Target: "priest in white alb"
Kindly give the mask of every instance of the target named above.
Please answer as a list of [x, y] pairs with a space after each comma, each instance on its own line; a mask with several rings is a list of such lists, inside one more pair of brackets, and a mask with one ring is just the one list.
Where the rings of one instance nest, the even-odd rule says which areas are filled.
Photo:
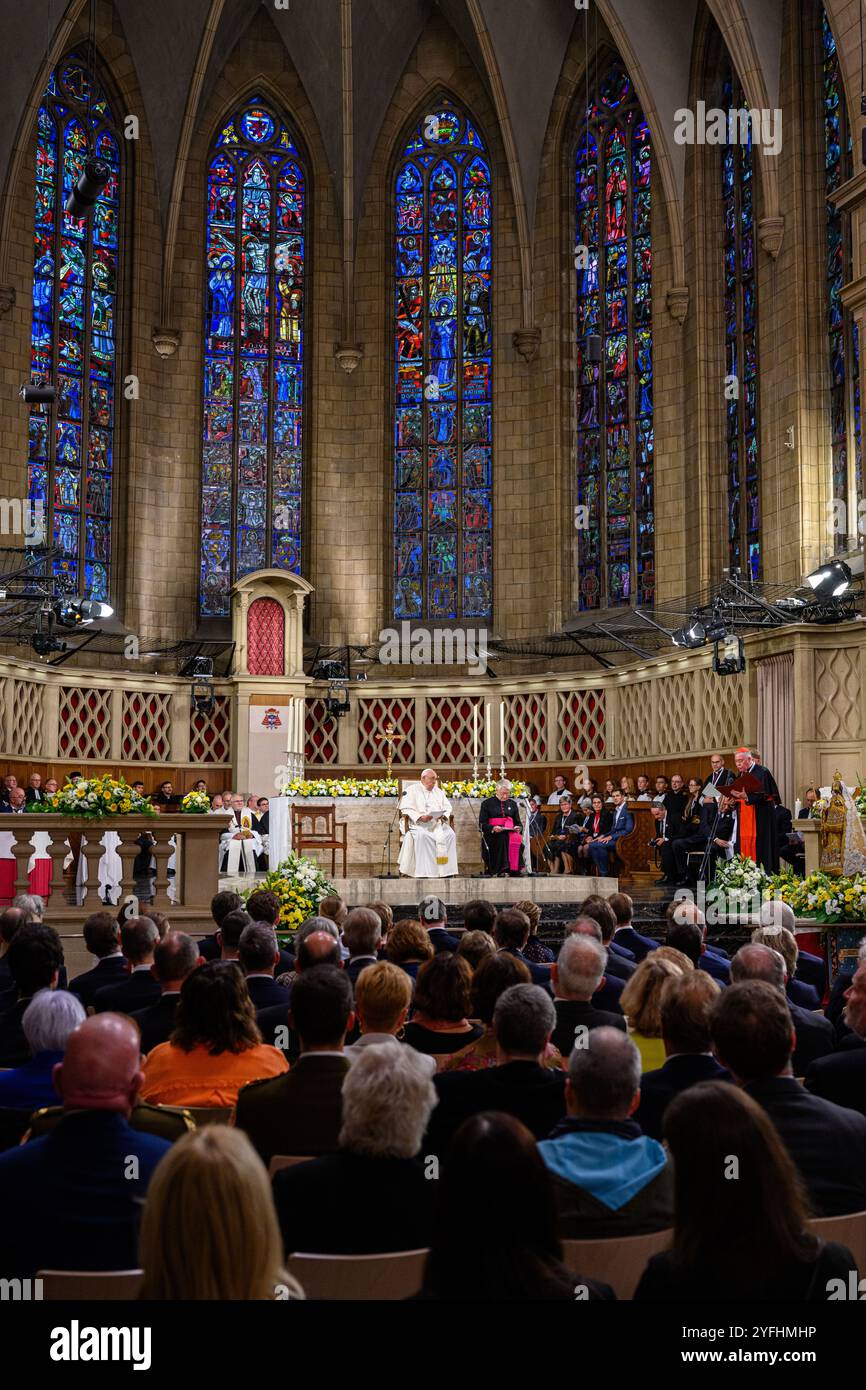
[[221, 872], [230, 875], [241, 873], [252, 874], [256, 871], [256, 856], [262, 854], [262, 839], [254, 827], [252, 811], [245, 807], [243, 795], [236, 795], [231, 798], [231, 818], [227, 829], [220, 837]]
[[418, 877], [449, 877], [457, 874], [456, 837], [448, 822], [452, 807], [438, 783], [437, 773], [428, 767], [422, 772], [419, 782], [409, 784], [402, 795], [399, 810], [408, 819], [408, 827], [401, 844], [398, 865], [404, 875]]

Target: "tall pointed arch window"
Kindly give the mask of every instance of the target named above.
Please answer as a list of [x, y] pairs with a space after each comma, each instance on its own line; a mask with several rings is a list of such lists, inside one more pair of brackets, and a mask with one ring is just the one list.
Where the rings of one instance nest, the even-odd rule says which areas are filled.
[[654, 596], [654, 475], [651, 198], [652, 162], [649, 130], [629, 77], [619, 60], [602, 70], [587, 106], [576, 152], [575, 223], [577, 282], [576, 522], [579, 608], [586, 610], [631, 604], [650, 605]]
[[[37, 115], [31, 377], [51, 382], [56, 392], [53, 403], [30, 406], [28, 493], [34, 517], [44, 516], [46, 540], [61, 552], [54, 562], [54, 579], [61, 591], [107, 601], [112, 587], [112, 519], [115, 464], [116, 372], [121, 161], [119, 136], [108, 98], [84, 61], [73, 53], [59, 63], [44, 92]], [[81, 222], [65, 213], [64, 206], [89, 154], [105, 162], [112, 172], [93, 210]]]
[[[722, 191], [724, 214], [724, 305], [726, 376], [726, 435], [728, 531], [728, 559], [730, 567], [755, 580], [761, 579], [760, 442], [758, 370], [758, 314], [755, 245], [755, 218], [754, 157], [750, 122], [729, 120], [729, 131], [741, 136], [749, 128], [745, 140], [731, 139], [722, 149]], [[742, 85], [728, 62], [723, 81], [722, 106], [727, 113], [747, 110]]]
[[304, 454], [305, 280], [308, 228], [307, 179], [298, 144], [286, 123], [263, 101], [254, 97], [219, 131], [209, 162], [207, 184], [206, 265], [200, 608], [202, 618], [228, 615], [232, 583], [249, 572], [271, 567], [300, 573], [302, 530], [302, 463]]
[[415, 127], [400, 156], [394, 182], [395, 280], [394, 298], [395, 378], [393, 506], [393, 603], [395, 618], [431, 620], [489, 618], [492, 614], [492, 349], [491, 326], [492, 219], [490, 163], [484, 143], [472, 119], [445, 100], [439, 100]]
[[849, 534], [857, 531], [850, 519], [857, 516], [857, 501], [862, 495], [862, 464], [859, 339], [856, 323], [842, 302], [842, 289], [853, 277], [850, 215], [837, 208], [832, 201], [839, 186], [853, 175], [852, 145], [841, 74], [834, 36], [825, 11], [821, 8], [822, 109], [826, 210], [826, 304], [831, 390], [830, 406], [832, 463], [832, 498], [840, 504], [845, 523], [836, 529], [836, 549], [842, 552], [848, 548]]

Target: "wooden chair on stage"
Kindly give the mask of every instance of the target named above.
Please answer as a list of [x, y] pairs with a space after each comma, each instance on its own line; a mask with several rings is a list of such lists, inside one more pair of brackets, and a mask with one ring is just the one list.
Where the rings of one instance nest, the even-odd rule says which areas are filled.
[[347, 859], [347, 823], [336, 823], [336, 806], [332, 805], [324, 808], [292, 805], [292, 848], [300, 855], [310, 849], [331, 851], [331, 876], [335, 876], [336, 855], [339, 850], [342, 856], [343, 878], [347, 877], [346, 865]]

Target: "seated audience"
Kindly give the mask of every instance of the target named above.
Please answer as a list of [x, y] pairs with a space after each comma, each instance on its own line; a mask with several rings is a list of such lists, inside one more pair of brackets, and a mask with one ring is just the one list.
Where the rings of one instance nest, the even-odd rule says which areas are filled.
[[731, 964], [731, 980], [737, 983], [752, 980], [764, 981], [779, 990], [786, 1001], [796, 1038], [792, 1065], [796, 1076], [804, 1075], [809, 1065], [818, 1058], [826, 1057], [834, 1051], [835, 1040], [832, 1026], [828, 1020], [793, 1003], [786, 994], [787, 967], [781, 953], [768, 945], [746, 944], [736, 953]]
[[632, 812], [628, 809], [627, 798], [619, 788], [612, 787], [609, 799], [611, 804], [611, 816], [608, 830], [597, 835], [589, 844], [590, 857], [600, 876], [605, 878], [616, 864], [619, 842], [631, 834], [635, 827], [635, 821]]
[[434, 1080], [440, 1101], [432, 1116], [424, 1151], [445, 1159], [453, 1135], [465, 1119], [486, 1110], [501, 1110], [521, 1120], [538, 1139], [547, 1135], [564, 1113], [564, 1072], [545, 1066], [546, 1052], [556, 1021], [554, 1006], [548, 994], [533, 984], [517, 984], [506, 989], [495, 1003], [493, 1029], [497, 1045], [497, 1066], [473, 1071], [441, 1072]]
[[235, 1123], [247, 1132], [262, 1160], [267, 1164], [274, 1155], [316, 1155], [332, 1151], [337, 1147], [341, 1112], [341, 1088], [350, 1062], [344, 1052], [345, 1036], [354, 1024], [352, 987], [344, 970], [332, 964], [303, 969], [294, 981], [289, 1022], [299, 1039], [300, 1055], [288, 1074], [243, 1087], [238, 1097]]
[[162, 992], [156, 1002], [140, 1010], [132, 1012], [131, 1016], [141, 1029], [141, 1053], [146, 1054], [158, 1045], [168, 1041], [175, 1028], [177, 1008], [184, 980], [203, 963], [196, 940], [182, 933], [173, 932], [155, 945], [153, 970]]
[[[250, 894], [244, 908], [253, 922], [265, 922], [272, 926], [275, 932], [280, 920], [281, 907], [279, 897], [272, 890], [259, 889]], [[293, 966], [293, 953], [278, 946], [279, 958], [276, 970], [276, 974], [291, 970]]]
[[538, 939], [538, 931], [542, 916], [542, 910], [539, 904], [529, 901], [520, 901], [515, 904], [515, 910], [522, 912], [528, 919], [530, 924], [530, 935], [523, 949], [523, 955], [530, 964], [551, 964], [555, 958], [555, 953]]
[[455, 951], [459, 940], [447, 931], [447, 907], [437, 896], [428, 895], [418, 903], [418, 919], [427, 932], [434, 952]]
[[728, 963], [708, 954], [706, 950], [705, 936], [706, 930], [693, 921], [679, 921], [675, 911], [667, 917], [665, 945], [686, 957], [694, 969], [709, 975], [721, 985], [726, 985], [730, 980], [730, 967]]
[[393, 925], [393, 913], [391, 907], [383, 901], [375, 901], [368, 905], [370, 909], [376, 913], [380, 920], [381, 932], [380, 949], [380, 955], [383, 950], [386, 942], [388, 933]]
[[45, 905], [42, 896], [36, 894], [22, 893], [14, 896], [12, 900], [11, 907], [24, 913], [25, 919], [29, 922], [41, 923], [44, 917]]
[[421, 1298], [450, 1301], [574, 1301], [576, 1285], [584, 1285], [590, 1300], [614, 1297], [609, 1287], [577, 1276], [563, 1266], [550, 1180], [530, 1131], [508, 1114], [490, 1113], [470, 1117], [455, 1135], [448, 1162], [436, 1187], [436, 1214]]
[[154, 949], [160, 938], [157, 924], [145, 916], [127, 919], [121, 926], [121, 945], [129, 972], [125, 979], [99, 987], [92, 998], [96, 1013], [108, 1011], [129, 1014], [157, 1001], [160, 995], [160, 985], [153, 973]]
[[288, 1007], [290, 992], [274, 981], [274, 971], [279, 962], [280, 956], [276, 934], [272, 925], [265, 921], [254, 921], [244, 927], [238, 942], [238, 961], [245, 977], [250, 998], [256, 1011], [282, 1005]]
[[318, 909], [318, 916], [329, 919], [334, 922], [340, 932], [348, 914], [348, 909], [344, 901], [337, 895], [330, 895], [325, 897], [320, 901]]
[[[666, 910], [666, 922], [674, 921], [678, 923], [691, 922], [702, 929], [705, 948], [705, 954], [725, 962], [729, 962], [728, 953], [716, 942], [710, 942], [707, 935], [706, 925], [706, 919], [703, 911], [692, 898], [675, 898]], [[718, 980], [721, 984], [728, 981]]]
[[[652, 1256], [635, 1292], [635, 1301], [728, 1303], [733, 1301], [826, 1300], [828, 1279], [847, 1278], [855, 1263], [844, 1246], [818, 1240], [807, 1231], [808, 1209], [794, 1165], [766, 1115], [748, 1094], [722, 1082], [704, 1082], [675, 1097], [665, 1114], [664, 1132], [674, 1165], [674, 1219], [671, 1250]], [[734, 986], [722, 995], [718, 1009], [728, 1008], [742, 986]], [[731, 1156], [738, 1159], [737, 1181], [731, 1181]]]
[[[439, 1071], [474, 1070], [498, 1065], [497, 1045], [493, 1027], [493, 1019], [496, 1003], [505, 990], [516, 984], [532, 982], [526, 963], [508, 953], [502, 952], [486, 958], [474, 973], [471, 988], [471, 1012], [473, 1022], [483, 1023], [484, 1031], [480, 1038], [452, 1056], [439, 1061]], [[543, 1063], [548, 1066], [562, 1066], [562, 1059], [557, 1049], [549, 1043]]]
[[463, 920], [465, 933], [481, 931], [491, 935], [498, 912], [497, 906], [488, 900], [476, 899], [465, 903], [463, 911]]
[[534, 963], [525, 955], [524, 950], [529, 938], [530, 926], [528, 917], [521, 911], [515, 908], [499, 911], [494, 926], [493, 936], [498, 950], [515, 955], [527, 964], [533, 982], [549, 990], [551, 975], [549, 966], [544, 966]]
[[[805, 1084], [808, 1090], [817, 1096], [866, 1115], [866, 1046], [857, 1046], [838, 1051], [834, 1055], [814, 1060], [805, 1072]], [[848, 976], [850, 985], [845, 994], [845, 1017], [855, 1039], [866, 1044], [866, 944], [862, 944], [858, 953], [858, 966], [853, 977]]]
[[87, 971], [70, 980], [69, 988], [81, 1001], [85, 1009], [93, 1006], [96, 992], [103, 987], [123, 983], [127, 978], [127, 964], [121, 948], [121, 925], [108, 911], [99, 911], [89, 915], [83, 923], [83, 939], [88, 952], [97, 959], [97, 964]]
[[[156, 1165], [171, 1146], [167, 1141], [131, 1128], [128, 1119], [142, 1082], [138, 1030], [129, 1019], [109, 1013], [86, 1019], [68, 1036], [63, 1060], [54, 1066], [54, 1085], [64, 1105], [64, 1115], [51, 1133], [0, 1155], [0, 1188], [7, 1196], [0, 1235], [3, 1277], [32, 1277], [41, 1269], [109, 1271], [136, 1268], [139, 1208]], [[51, 931], [46, 927], [21, 930]]]
[[[825, 993], [827, 982], [827, 973], [824, 958], [799, 949], [795, 934], [796, 916], [790, 905], [780, 899], [771, 899], [761, 904], [760, 925], [765, 927], [779, 926], [789, 931], [794, 938], [794, 944], [797, 949], [793, 961], [794, 974], [796, 981], [812, 987], [817, 995], [818, 1003], [815, 1007], [819, 1007]], [[806, 998], [796, 1001], [809, 1008], [809, 1002]]]
[[8, 967], [8, 949], [17, 930], [28, 921], [27, 915], [20, 909], [8, 907], [0, 915], [0, 1013], [15, 1002], [16, 988]]
[[627, 1020], [630, 1034], [640, 1053], [643, 1071], [647, 1072], [662, 1067], [666, 1059], [661, 1027], [661, 997], [664, 986], [669, 979], [684, 973], [678, 965], [668, 960], [659, 959], [657, 950], [642, 961], [623, 990], [620, 1001], [622, 1010]]
[[239, 895], [232, 891], [225, 890], [217, 893], [211, 901], [210, 910], [218, 931], [202, 939], [198, 942], [200, 954], [205, 961], [220, 959], [220, 945], [218, 937], [218, 932], [222, 925], [223, 921], [228, 914], [243, 909], [243, 903]]
[[60, 938], [53, 928], [38, 924], [20, 926], [12, 939], [7, 954], [8, 965], [16, 993], [14, 1002], [8, 1005], [0, 1017], [0, 1068], [15, 1068], [27, 1062], [31, 1054], [22, 1026], [23, 1016], [31, 1001], [40, 990], [57, 988], [63, 960], [63, 952]]
[[209, 1126], [189, 1132], [172, 1147], [152, 1179], [143, 1211], [139, 1256], [144, 1275], [140, 1298], [157, 1301], [243, 1301], [304, 1298], [302, 1289], [283, 1267], [282, 1245], [267, 1174], [244, 1133], [224, 1126]]
[[432, 1060], [410, 1049], [380, 1043], [355, 1055], [342, 1084], [342, 1117], [337, 1151], [304, 1163], [282, 1169], [273, 1176], [273, 1194], [287, 1255], [296, 1252], [363, 1254], [427, 1248], [433, 1235], [433, 1203], [436, 1184], [427, 1179], [419, 1151], [436, 1099]]
[[756, 927], [751, 934], [752, 943], [764, 945], [779, 952], [785, 961], [787, 975], [785, 993], [790, 1001], [801, 1008], [810, 1011], [819, 1010], [822, 1000], [813, 986], [794, 978], [799, 953], [793, 931], [781, 925], [770, 925]]
[[412, 986], [410, 978], [397, 966], [388, 961], [381, 961], [362, 972], [363, 979], [359, 978], [355, 990], [355, 1015], [360, 1034], [356, 1041], [346, 1047], [346, 1052], [353, 1055], [371, 1045], [388, 1041], [394, 1043], [402, 1036], [412, 1001]]
[[593, 1001], [605, 973], [608, 957], [603, 945], [588, 935], [573, 932], [565, 938], [558, 958], [552, 967], [556, 1024], [552, 1040], [562, 1057], [567, 1060], [579, 1037], [582, 1045], [588, 1030], [602, 1026], [612, 1026], [624, 1032], [627, 1026], [623, 1016], [597, 1007]]
[[[308, 919], [298, 931], [296, 942], [295, 971], [289, 976], [282, 977], [291, 999], [291, 989], [301, 973], [322, 965], [343, 969], [343, 960], [338, 929], [332, 920], [321, 918]], [[279, 1047], [291, 1063], [299, 1054], [300, 1046], [297, 1034], [290, 1024], [289, 1007], [286, 1002], [257, 1011], [256, 1020], [264, 1041]]]
[[668, 980], [663, 987], [661, 998], [661, 1030], [667, 1060], [662, 1067], [647, 1073], [642, 1077], [640, 1103], [635, 1118], [645, 1134], [661, 1141], [663, 1117], [667, 1106], [676, 1095], [694, 1085], [707, 1080], [729, 1080], [728, 1075], [713, 1056], [710, 1023], [712, 1011], [720, 991], [719, 985], [705, 972], [692, 971]]
[[344, 968], [354, 989], [359, 976], [365, 968], [377, 962], [382, 933], [380, 916], [370, 908], [354, 908], [348, 913], [342, 932], [343, 941], [349, 952]]
[[434, 948], [428, 933], [419, 921], [412, 919], [402, 919], [395, 924], [389, 933], [386, 945], [386, 958], [415, 980], [422, 965], [434, 956]]
[[68, 991], [43, 989], [33, 997], [22, 1017], [22, 1029], [31, 1054], [30, 1059], [17, 1067], [0, 1073], [0, 1107], [31, 1112], [43, 1107], [57, 1105], [57, 1096], [52, 1077], [55, 1064], [62, 1061], [68, 1036], [86, 1019], [85, 1010], [79, 999]]
[[639, 963], [650, 951], [656, 949], [659, 944], [655, 939], [638, 933], [633, 925], [633, 900], [627, 893], [617, 892], [605, 901], [614, 914], [615, 924], [612, 942], [615, 949], [627, 952], [629, 956]]
[[581, 904], [581, 917], [597, 922], [601, 931], [601, 942], [608, 954], [606, 973], [624, 981], [631, 977], [636, 967], [636, 957], [631, 951], [615, 941], [616, 925], [616, 916], [609, 901], [597, 895], [589, 895]]
[[810, 1093], [793, 1075], [790, 1063], [796, 1037], [786, 1001], [778, 989], [759, 980], [733, 985], [719, 999], [712, 1018], [713, 1047], [718, 1060], [769, 1116], [803, 1179], [816, 1216], [841, 1215], [866, 1209], [866, 1118]]
[[219, 960], [239, 962], [239, 947], [241, 935], [247, 926], [251, 925], [253, 920], [242, 907], [225, 915], [216, 936], [219, 947]]
[[496, 944], [492, 936], [485, 931], [464, 932], [459, 942], [456, 953], [468, 962], [474, 973], [485, 958], [496, 954], [497, 950]]
[[[605, 973], [592, 1001], [595, 1007], [605, 1012], [622, 1014], [620, 999], [627, 979], [614, 971], [625, 970], [629, 979], [635, 967], [614, 953], [608, 952]], [[581, 916], [565, 926], [566, 938], [570, 935], [588, 936], [602, 946], [602, 928], [594, 918]]]
[[280, 1050], [262, 1042], [253, 1007], [240, 968], [234, 962], [211, 962], [192, 972], [182, 984], [174, 1031], [168, 1041], [155, 1047], [145, 1059], [142, 1098], [153, 1103], [210, 1108], [233, 1107], [240, 1087], [250, 1080], [279, 1075], [289, 1068]]
[[442, 950], [420, 968], [416, 981], [412, 1021], [405, 1026], [404, 1041], [422, 1053], [439, 1056], [453, 1053], [476, 1041], [482, 1034], [481, 1026], [470, 1022], [472, 971], [465, 960], [452, 952]]
[[571, 794], [566, 792], [560, 797], [558, 813], [552, 825], [550, 834], [543, 850], [543, 855], [549, 865], [550, 875], [570, 875], [574, 873], [574, 860], [582, 840], [585, 818], [574, 805]]
[[589, 1239], [637, 1235], [665, 1229], [671, 1224], [673, 1208], [673, 1175], [663, 1147], [656, 1139], [644, 1135], [633, 1117], [640, 1100], [641, 1057], [633, 1041], [618, 1030], [604, 1027], [594, 1030], [570, 1054], [565, 1092], [567, 1114], [539, 1145], [539, 1152], [551, 1174], [558, 1214], [558, 1230], [564, 1239]]

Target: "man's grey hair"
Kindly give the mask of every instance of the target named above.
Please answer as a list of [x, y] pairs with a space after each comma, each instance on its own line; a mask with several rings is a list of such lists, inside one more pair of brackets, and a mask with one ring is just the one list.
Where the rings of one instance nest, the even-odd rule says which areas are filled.
[[640, 1085], [641, 1057], [637, 1047], [629, 1036], [615, 1027], [602, 1026], [588, 1031], [583, 1046], [575, 1046], [569, 1059], [568, 1070], [574, 1097], [580, 1111], [588, 1117], [603, 1120], [621, 1120], [627, 1118], [633, 1098]]
[[30, 1052], [34, 1056], [41, 1052], [51, 1051], [64, 1052], [69, 1035], [84, 1022], [86, 1015], [84, 1007], [76, 995], [64, 990], [41, 989], [34, 997], [23, 1014], [22, 1027]]
[[601, 943], [589, 934], [573, 933], [566, 936], [556, 962], [557, 968], [556, 988], [565, 996], [573, 996], [587, 1001], [597, 990], [607, 965], [608, 953]]
[[772, 899], [762, 903], [758, 924], [765, 927], [778, 927], [785, 928], [794, 933], [796, 925], [796, 916], [790, 905], [780, 899]]
[[44, 901], [42, 896], [22, 893], [14, 897], [11, 906], [24, 912], [28, 919], [42, 919], [44, 915]]
[[367, 1155], [412, 1158], [418, 1153], [432, 1112], [439, 1099], [432, 1080], [436, 1068], [433, 1058], [407, 1047], [399, 1046], [390, 1041], [373, 1044], [347, 1055], [351, 1063], [342, 1086], [342, 1124], [339, 1137], [340, 1148]]
[[296, 931], [295, 936], [296, 946], [312, 934], [322, 931], [326, 932], [334, 938], [340, 944], [340, 930], [332, 919], [324, 917], [315, 916], [305, 920]]
[[497, 790], [503, 787], [507, 789], [510, 792], [512, 788], [512, 783], [507, 779], [501, 779], [497, 784]]
[[747, 943], [738, 950], [731, 960], [730, 973], [732, 983], [738, 983], [750, 980], [764, 981], [784, 992], [787, 974], [787, 965], [781, 953], [766, 945], [758, 943]]
[[378, 914], [371, 909], [361, 907], [350, 910], [343, 925], [343, 941], [352, 956], [375, 954], [382, 935], [382, 924]]
[[549, 994], [539, 986], [531, 984], [522, 984], [509, 987], [500, 996], [494, 1008], [493, 1029], [498, 1044], [506, 1054], [520, 1054], [534, 1056], [542, 1051], [556, 1026], [556, 1012]]
[[238, 942], [238, 958], [244, 973], [250, 973], [268, 971], [273, 969], [278, 949], [278, 942], [275, 929], [270, 923], [255, 921], [244, 927]]
[[601, 925], [593, 918], [581, 916], [565, 926], [566, 936], [564, 940], [568, 941], [570, 935], [584, 935], [589, 936], [601, 944], [603, 939]]

